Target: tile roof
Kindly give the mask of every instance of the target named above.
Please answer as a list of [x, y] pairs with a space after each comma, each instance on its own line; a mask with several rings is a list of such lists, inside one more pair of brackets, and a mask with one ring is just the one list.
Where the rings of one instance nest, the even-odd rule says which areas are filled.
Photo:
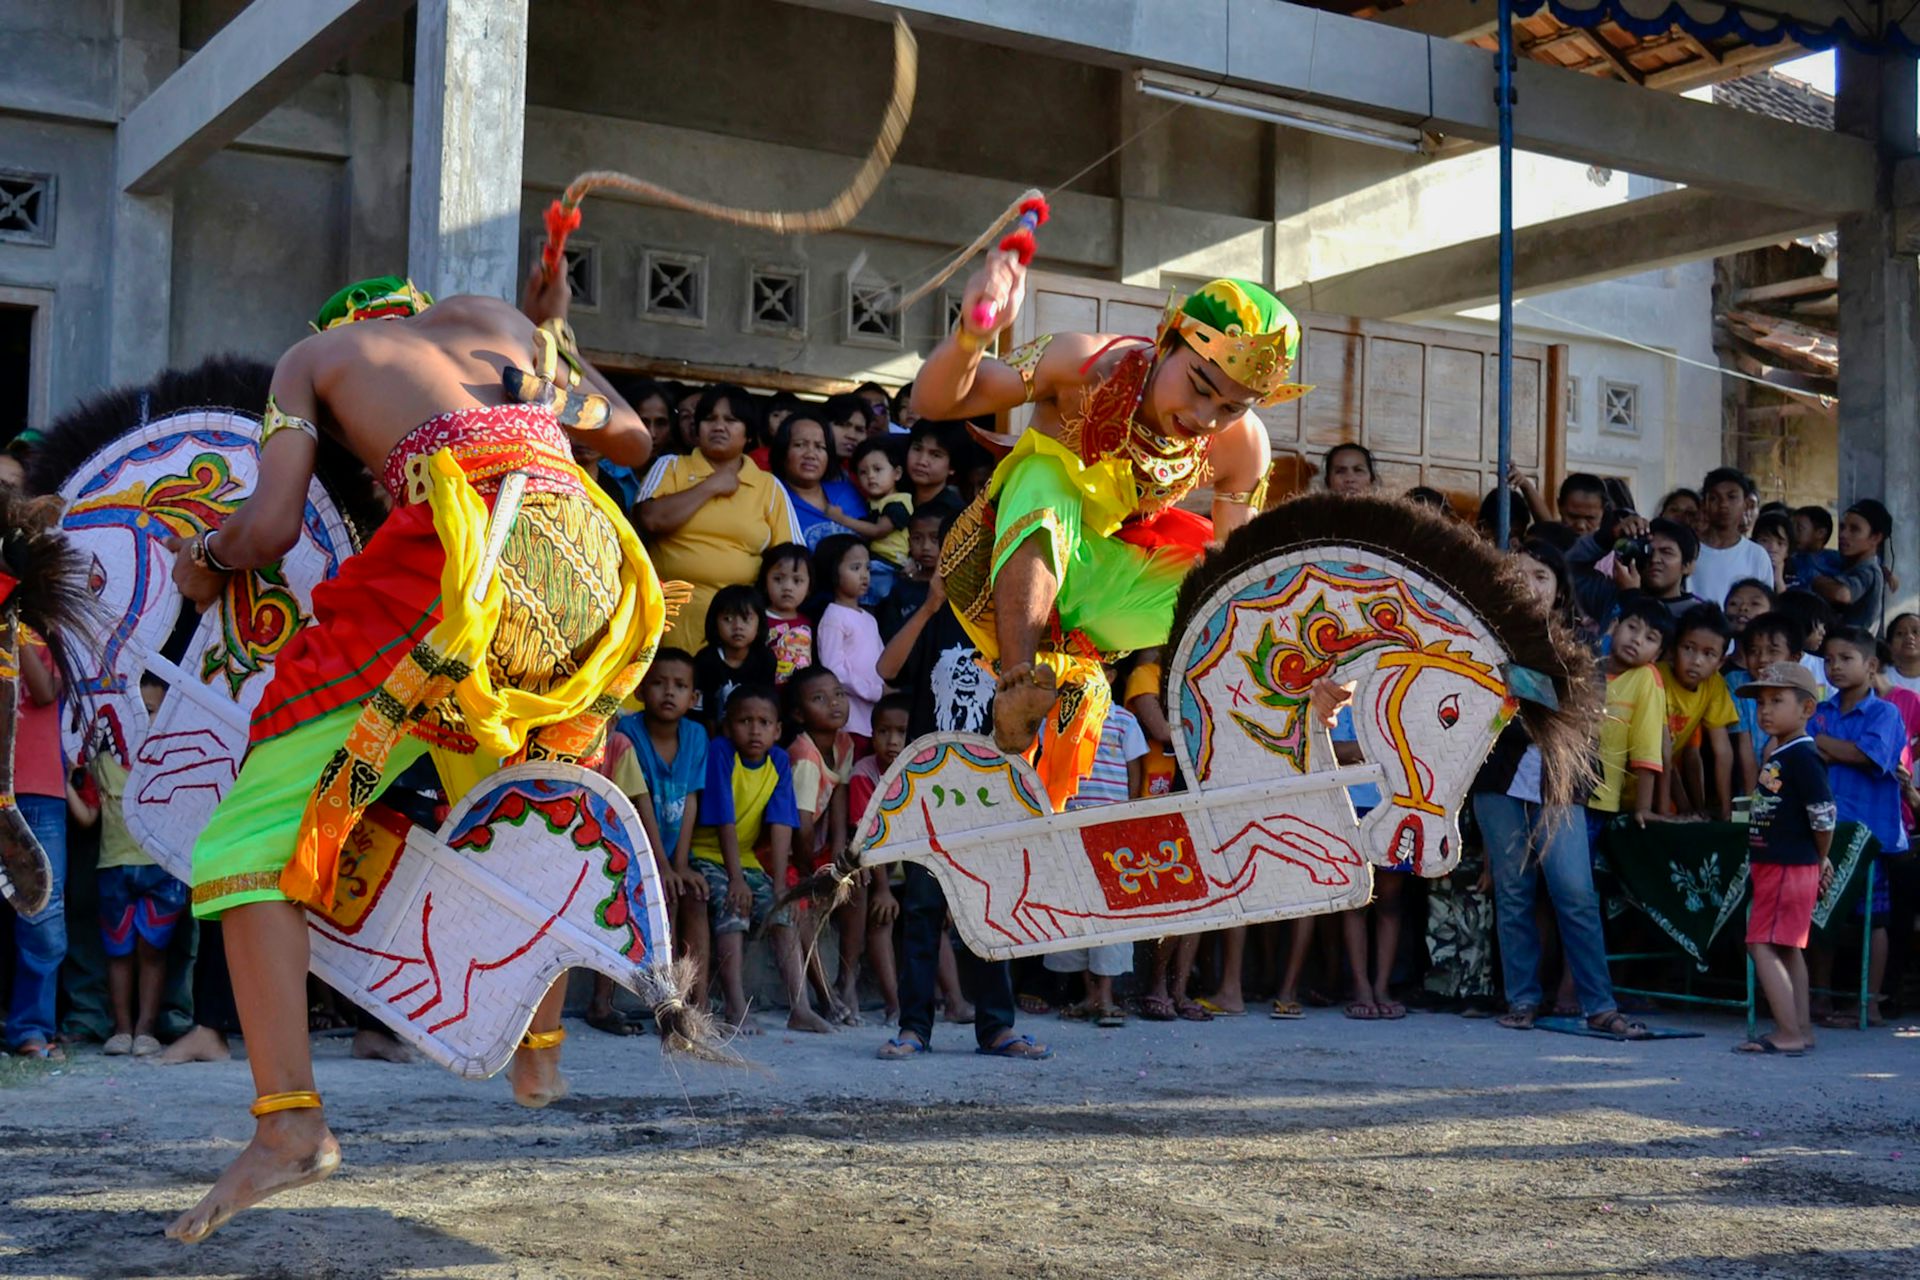
[[1829, 130], [1833, 127], [1834, 101], [1832, 96], [1793, 78], [1769, 71], [1715, 84], [1712, 91], [1714, 103], [1805, 126]]

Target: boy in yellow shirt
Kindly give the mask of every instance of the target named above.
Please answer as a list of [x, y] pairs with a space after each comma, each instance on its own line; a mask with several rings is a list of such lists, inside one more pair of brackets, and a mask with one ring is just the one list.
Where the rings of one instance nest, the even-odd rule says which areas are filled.
[[1657, 664], [1673, 638], [1675, 624], [1663, 603], [1635, 593], [1623, 599], [1609, 633], [1611, 645], [1606, 668], [1607, 688], [1606, 707], [1599, 733], [1599, 781], [1587, 801], [1589, 831], [1597, 849], [1605, 825], [1617, 814], [1631, 811], [1642, 824], [1653, 811], [1666, 756], [1667, 696]]
[[[1729, 730], [1740, 718], [1720, 669], [1733, 631], [1727, 618], [1716, 605], [1701, 604], [1683, 614], [1677, 624], [1670, 658], [1657, 664], [1665, 689], [1672, 764], [1661, 776], [1658, 812], [1711, 814], [1723, 822], [1731, 818], [1734, 780], [1734, 758]], [[1709, 795], [1703, 754], [1711, 760], [1713, 788]]]

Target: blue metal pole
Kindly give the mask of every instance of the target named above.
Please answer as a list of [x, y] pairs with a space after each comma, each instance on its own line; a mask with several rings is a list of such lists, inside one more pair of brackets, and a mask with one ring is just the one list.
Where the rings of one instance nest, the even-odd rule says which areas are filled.
[[1507, 548], [1510, 537], [1510, 494], [1507, 479], [1512, 460], [1513, 303], [1514, 249], [1513, 215], [1514, 203], [1513, 170], [1514, 127], [1513, 122], [1515, 57], [1511, 0], [1498, 0], [1497, 102], [1499, 131], [1500, 224], [1499, 229], [1499, 282], [1500, 302], [1499, 331], [1497, 491], [1502, 495], [1497, 507], [1497, 544]]

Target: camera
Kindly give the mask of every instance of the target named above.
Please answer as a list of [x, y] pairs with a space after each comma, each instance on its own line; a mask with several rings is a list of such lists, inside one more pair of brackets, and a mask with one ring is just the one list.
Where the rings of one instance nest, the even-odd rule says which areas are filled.
[[1627, 566], [1639, 573], [1645, 573], [1650, 559], [1650, 540], [1645, 536], [1640, 537], [1623, 537], [1617, 540], [1613, 547], [1613, 553], [1617, 562]]

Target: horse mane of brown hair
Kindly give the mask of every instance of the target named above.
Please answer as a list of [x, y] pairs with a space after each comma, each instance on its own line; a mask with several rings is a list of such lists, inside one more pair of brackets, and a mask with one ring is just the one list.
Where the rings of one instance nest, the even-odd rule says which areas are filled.
[[1557, 709], [1520, 698], [1518, 718], [1542, 756], [1543, 797], [1547, 803], [1571, 803], [1590, 787], [1593, 770], [1592, 730], [1603, 706], [1591, 653], [1533, 599], [1505, 556], [1464, 524], [1402, 499], [1317, 492], [1286, 500], [1230, 535], [1223, 548], [1208, 555], [1183, 581], [1177, 599], [1169, 645], [1177, 645], [1205, 600], [1224, 583], [1258, 563], [1298, 549], [1347, 547], [1374, 552], [1403, 564], [1447, 594], [1482, 622], [1516, 665], [1539, 671], [1551, 681], [1559, 704]]

